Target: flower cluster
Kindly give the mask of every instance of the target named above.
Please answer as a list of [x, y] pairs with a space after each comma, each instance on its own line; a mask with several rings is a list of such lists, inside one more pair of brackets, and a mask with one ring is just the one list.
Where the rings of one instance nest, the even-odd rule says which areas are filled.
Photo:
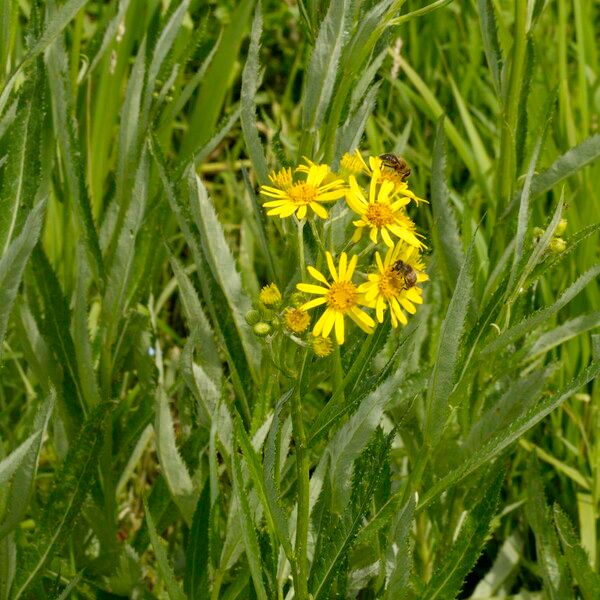
[[[343, 202], [346, 209], [342, 214], [355, 215], [347, 223], [354, 227], [344, 248], [325, 250], [316, 257], [316, 264], [307, 266], [306, 271], [314, 282], [301, 281], [296, 287], [303, 299], [296, 292], [280, 316], [290, 335], [300, 335], [307, 331], [311, 321], [309, 311], [318, 308], [322, 310], [313, 325], [310, 343], [316, 355], [325, 356], [334, 348], [331, 342], [332, 333], [339, 345], [345, 342], [348, 319], [370, 335], [378, 324], [383, 322], [389, 312], [392, 327], [407, 324], [407, 314], [415, 314], [417, 305], [423, 302], [421, 283], [428, 279], [422, 259], [425, 242], [406, 210], [409, 205], [425, 202], [411, 191], [406, 180], [411, 171], [403, 159], [387, 154], [364, 160], [360, 151], [342, 156], [338, 172], [333, 173], [328, 165], [315, 163], [307, 159], [295, 169], [285, 168], [270, 175], [271, 185], [261, 186], [261, 193], [269, 199], [262, 205], [267, 209], [267, 215], [284, 219], [292, 217], [299, 222], [310, 220], [314, 235], [318, 238], [330, 219], [328, 209], [336, 202]], [[261, 291], [260, 300], [266, 306], [276, 297], [277, 306], [283, 301], [279, 290], [271, 284]], [[324, 249], [323, 239], [318, 247]]]

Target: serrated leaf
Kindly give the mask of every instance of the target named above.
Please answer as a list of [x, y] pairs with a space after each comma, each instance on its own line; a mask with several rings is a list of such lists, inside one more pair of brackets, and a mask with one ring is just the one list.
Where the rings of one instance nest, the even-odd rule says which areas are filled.
[[193, 517], [197, 502], [197, 494], [186, 465], [180, 455], [176, 444], [172, 418], [166, 393], [160, 386], [155, 395], [155, 409], [156, 415], [154, 428], [156, 433], [156, 447], [162, 471], [172, 496], [189, 526], [193, 524]]
[[246, 322], [244, 316], [251, 307], [249, 300], [242, 289], [241, 278], [238, 272], [230, 249], [225, 239], [221, 225], [217, 218], [216, 213], [205, 188], [199, 177], [190, 170], [189, 177], [190, 205], [200, 234], [205, 257], [214, 278], [219, 285], [226, 299], [230, 313], [236, 328], [251, 371], [255, 373], [260, 362], [261, 348]]
[[46, 203], [44, 200], [32, 209], [19, 236], [14, 240], [0, 258], [0, 360], [2, 356], [3, 343], [7, 328], [9, 316], [13, 306], [25, 267], [40, 235]]
[[36, 537], [35, 550], [27, 560], [21, 560], [13, 600], [17, 600], [25, 594], [40, 575], [49, 559], [57, 553], [70, 534], [94, 479], [93, 475], [104, 439], [102, 433], [105, 427], [105, 421], [113, 407], [112, 403], [106, 402], [97, 406], [84, 423], [78, 437], [70, 447], [65, 460], [55, 476], [54, 486], [43, 513], [39, 533]]
[[31, 448], [34, 447], [41, 437], [41, 432], [38, 431], [34, 433], [10, 454], [0, 462], [0, 484], [3, 485], [11, 478], [21, 465], [26, 458]]
[[386, 586], [384, 600], [404, 600], [409, 597], [410, 588], [409, 581], [412, 564], [412, 549], [410, 537], [416, 503], [414, 494], [411, 496], [408, 501], [397, 514], [390, 536], [392, 546], [389, 551], [393, 557], [393, 561], [391, 564], [391, 570]]
[[19, 98], [15, 104], [16, 116], [8, 128], [8, 142], [6, 148], [7, 153], [3, 170], [0, 189], [0, 257], [6, 253], [10, 244], [20, 232], [25, 220], [35, 203], [35, 199], [42, 180], [41, 162], [42, 138], [42, 128], [45, 120], [46, 98], [43, 69], [38, 61], [29, 74]]
[[259, 82], [259, 52], [263, 23], [261, 3], [257, 2], [252, 27], [250, 45], [242, 76], [241, 101], [241, 124], [246, 146], [253, 168], [260, 183], [268, 183], [268, 167], [256, 125], [256, 107], [255, 103]]
[[[18, 526], [28, 508], [33, 486], [37, 472], [38, 463], [44, 437], [54, 406], [56, 398], [55, 391], [53, 390], [39, 408], [35, 417], [32, 429], [36, 437], [35, 442], [29, 448], [19, 465], [13, 477], [9, 492], [6, 499], [5, 509], [0, 526], [0, 540]], [[2, 469], [3, 461], [0, 465], [0, 473]], [[0, 484], [3, 478], [0, 474]]]
[[146, 501], [144, 501], [144, 507], [149, 535], [156, 558], [158, 570], [164, 582], [170, 600], [188, 600], [176, 579], [168, 560], [167, 554], [162, 545], [162, 540], [158, 534]]
[[[78, 231], [86, 249], [91, 271], [101, 281], [104, 277], [104, 265], [90, 203], [85, 184], [85, 172], [81, 157], [80, 137], [72, 103], [72, 96], [68, 70], [68, 56], [62, 40], [58, 39], [50, 46], [47, 56], [48, 78], [51, 95], [54, 126], [58, 141], [68, 191], [74, 210]], [[56, 9], [53, 5], [50, 15], [56, 14]]]
[[442, 116], [438, 121], [433, 151], [431, 171], [432, 175], [431, 184], [431, 203], [433, 215], [433, 224], [432, 237], [436, 250], [436, 254], [445, 278], [450, 290], [454, 289], [461, 267], [464, 262], [464, 257], [458, 228], [454, 214], [450, 204], [450, 195], [446, 179], [446, 149], [444, 129], [444, 117]]
[[210, 500], [210, 485], [207, 481], [199, 498], [194, 514], [186, 551], [186, 564], [184, 580], [184, 591], [190, 599], [200, 598], [208, 592], [209, 586], [208, 568], [209, 562], [209, 534], [211, 505]]
[[310, 572], [309, 587], [314, 600], [327, 599], [331, 585], [355, 540], [365, 515], [371, 506], [373, 495], [379, 483], [385, 462], [387, 459], [391, 442], [391, 436], [387, 438], [379, 431], [357, 459], [354, 466], [351, 496], [340, 514], [334, 507], [326, 509], [315, 551], [315, 558]]
[[535, 459], [532, 455], [529, 465], [527, 476], [527, 496], [526, 513], [529, 523], [535, 535], [537, 560], [544, 583], [544, 589], [550, 600], [567, 600], [574, 597], [565, 559], [560, 551], [557, 537], [551, 521], [549, 508], [546, 503], [542, 479]]
[[589, 558], [584, 550], [579, 543], [572, 525], [568, 517], [557, 504], [554, 504], [553, 511], [554, 521], [563, 551], [571, 572], [577, 583], [584, 600], [597, 600], [600, 596], [600, 577], [591, 566]]
[[501, 90], [502, 86], [501, 82], [502, 58], [497, 35], [497, 27], [494, 7], [491, 0], [478, 0], [479, 14], [483, 43], [487, 61], [492, 75], [492, 80], [497, 97], [501, 97]]
[[583, 274], [559, 297], [555, 303], [539, 310], [503, 332], [493, 341], [480, 350], [476, 359], [481, 362], [488, 357], [497, 353], [521, 337], [529, 333], [542, 324], [567, 304], [582, 291], [588, 284], [596, 279], [600, 273], [600, 265], [596, 265]]
[[474, 255], [472, 242], [469, 247], [459, 274], [455, 288], [442, 324], [435, 362], [431, 374], [426, 402], [426, 413], [424, 431], [424, 440], [427, 445], [433, 448], [437, 445], [442, 434], [449, 410], [448, 398], [456, 382], [458, 360], [461, 352], [461, 342], [465, 329], [468, 310], [473, 298], [473, 289], [472, 274]]
[[252, 514], [245, 491], [245, 487], [241, 468], [240, 459], [237, 450], [237, 444], [234, 444], [234, 449], [231, 456], [234, 493], [235, 493], [241, 509], [241, 513], [240, 517], [242, 538], [254, 586], [255, 592], [259, 600], [267, 600], [268, 597], [263, 583], [262, 564], [256, 531]]
[[345, 35], [347, 14], [349, 13], [349, 4], [347, 0], [334, 0], [330, 4], [326, 15], [321, 24], [312, 54], [306, 77], [306, 85], [302, 118], [302, 128], [307, 131], [314, 131], [319, 128], [324, 119], [332, 97], [338, 72], [337, 68], [342, 50]]
[[504, 471], [500, 470], [488, 485], [479, 502], [468, 514], [450, 551], [439, 563], [423, 595], [428, 600], [450, 600], [455, 598], [459, 592], [465, 578], [472, 569], [484, 546], [490, 528], [490, 524], [496, 510], [499, 495], [504, 476]]
[[512, 422], [510, 426], [500, 432], [469, 456], [456, 468], [432, 486], [424, 496], [418, 508], [421, 509], [427, 506], [444, 491], [461, 480], [484, 464], [490, 461], [569, 398], [592, 380], [600, 375], [600, 362], [593, 362], [587, 368], [571, 381], [559, 392], [542, 400], [524, 414]]

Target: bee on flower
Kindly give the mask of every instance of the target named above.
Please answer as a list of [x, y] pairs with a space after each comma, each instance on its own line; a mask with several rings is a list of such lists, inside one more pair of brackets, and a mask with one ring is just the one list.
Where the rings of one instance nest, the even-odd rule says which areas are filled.
[[262, 205], [268, 209], [267, 215], [285, 218], [295, 214], [298, 219], [303, 219], [307, 216], [309, 207], [318, 216], [324, 219], [328, 218], [328, 213], [322, 204], [336, 201], [344, 197], [347, 188], [345, 182], [341, 179], [333, 177], [328, 165], [311, 163], [297, 168], [295, 172], [304, 176], [295, 182], [290, 169], [283, 169], [270, 175], [272, 186], [261, 185], [261, 194], [273, 199], [266, 202]]
[[364, 229], [369, 229], [369, 237], [373, 243], [377, 243], [380, 234], [385, 244], [390, 248], [394, 246], [393, 237], [398, 238], [419, 249], [425, 247], [416, 231], [415, 225], [406, 213], [405, 208], [411, 199], [407, 196], [399, 196], [394, 189], [394, 183], [388, 180], [383, 180], [380, 172], [373, 172], [370, 182], [368, 200], [354, 176], [349, 177], [350, 188], [346, 196], [347, 203], [352, 210], [359, 215], [360, 219], [352, 222], [357, 227], [352, 239], [355, 243], [361, 239]]
[[368, 281], [360, 285], [358, 289], [364, 296], [367, 306], [375, 309], [377, 321], [382, 323], [384, 319], [384, 313], [389, 307], [392, 325], [395, 329], [399, 323], [406, 325], [408, 321], [402, 309], [413, 315], [416, 311], [415, 305], [423, 304], [422, 291], [418, 284], [428, 280], [418, 249], [402, 242], [400, 242], [388, 250], [382, 261], [379, 251], [375, 253], [377, 272], [368, 275]]
[[301, 309], [306, 311], [326, 303], [326, 309], [316, 323], [313, 329], [313, 335], [327, 338], [334, 328], [337, 343], [341, 345], [345, 339], [345, 316], [349, 317], [353, 321], [363, 330], [368, 333], [372, 333], [375, 323], [371, 317], [358, 306], [366, 304], [358, 288], [351, 280], [359, 257], [354, 255], [349, 261], [346, 252], [341, 253], [337, 269], [330, 253], [326, 251], [326, 259], [330, 275], [333, 281], [331, 282], [319, 271], [311, 266], [307, 267], [309, 274], [322, 285], [303, 283], [297, 284], [297, 290], [318, 296], [304, 304]]

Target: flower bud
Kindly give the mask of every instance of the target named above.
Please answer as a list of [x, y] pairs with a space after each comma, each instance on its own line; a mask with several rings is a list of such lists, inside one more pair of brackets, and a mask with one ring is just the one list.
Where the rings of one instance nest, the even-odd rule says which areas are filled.
[[261, 317], [259, 311], [253, 309], [249, 311], [245, 314], [245, 319], [248, 324], [248, 325], [253, 326], [259, 322]]
[[549, 244], [549, 251], [553, 253], [558, 254], [563, 252], [567, 249], [567, 244], [565, 240], [559, 237], [553, 237]]
[[321, 357], [325, 357], [332, 353], [333, 348], [333, 344], [329, 338], [319, 337], [312, 337], [312, 349], [316, 356]]
[[565, 231], [569, 222], [566, 219], [562, 218], [559, 222], [554, 232], [555, 237], [556, 236], [561, 236]]
[[253, 330], [256, 336], [263, 337], [268, 335], [271, 331], [271, 325], [268, 323], [263, 322], [259, 322], [254, 325]]
[[264, 287], [263, 287], [259, 295], [259, 299], [261, 303], [265, 306], [278, 306], [281, 302], [282, 298], [281, 293], [278, 288], [276, 284], [272, 283]]

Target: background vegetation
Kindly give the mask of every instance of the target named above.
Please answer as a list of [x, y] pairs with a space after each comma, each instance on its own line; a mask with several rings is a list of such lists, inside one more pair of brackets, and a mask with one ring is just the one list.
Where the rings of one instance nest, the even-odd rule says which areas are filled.
[[[178, 0], [0, 0], [0, 598], [283, 598], [306, 597], [300, 581], [315, 598], [599, 598], [600, 419], [598, 326], [600, 322], [598, 244], [600, 156], [597, 14], [592, 0], [439, 0], [428, 5], [416, 0], [279, 2]], [[308, 356], [300, 375], [300, 355], [293, 344], [276, 337], [277, 366], [243, 319], [263, 284], [273, 281], [288, 292], [298, 279], [293, 233], [265, 220], [255, 191], [270, 169], [298, 162], [303, 155], [333, 164], [358, 145], [367, 153], [398, 152], [412, 165], [411, 187], [431, 202], [414, 216], [431, 241], [425, 304], [402, 332], [383, 329], [366, 345], [361, 334], [325, 360]], [[311, 471], [308, 550], [295, 543], [298, 452], [305, 451]], [[288, 408], [294, 397], [302, 402], [308, 446], [301, 445]]]

